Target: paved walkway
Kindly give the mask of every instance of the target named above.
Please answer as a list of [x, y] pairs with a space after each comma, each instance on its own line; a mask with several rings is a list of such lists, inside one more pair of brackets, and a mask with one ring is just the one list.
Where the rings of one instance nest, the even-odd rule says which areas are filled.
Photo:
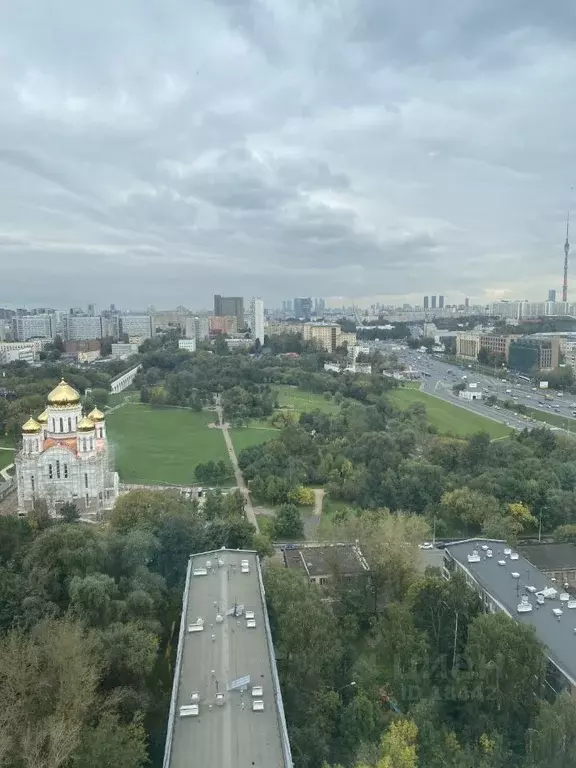
[[259, 533], [259, 527], [257, 518], [254, 511], [249, 491], [245, 484], [242, 473], [239, 467], [234, 447], [228, 430], [228, 426], [223, 420], [222, 408], [218, 405], [216, 409], [220, 426], [221, 427], [228, 453], [233, 469], [238, 489], [240, 490], [246, 501], [246, 516]]

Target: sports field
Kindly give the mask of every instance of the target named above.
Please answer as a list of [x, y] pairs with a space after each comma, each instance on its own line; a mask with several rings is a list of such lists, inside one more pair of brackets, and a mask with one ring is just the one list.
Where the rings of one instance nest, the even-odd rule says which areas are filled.
[[281, 408], [288, 408], [300, 413], [315, 410], [319, 410], [325, 413], [337, 413], [340, 409], [339, 405], [332, 400], [325, 399], [323, 395], [304, 391], [295, 386], [279, 385], [274, 388], [278, 393], [278, 400]]
[[128, 404], [109, 415], [106, 420], [109, 438], [115, 450], [116, 466], [121, 482], [129, 483], [158, 484], [168, 483], [187, 484], [194, 482], [194, 467], [202, 462], [223, 460], [229, 464], [223, 436], [219, 429], [211, 429], [207, 425], [215, 420], [214, 412], [206, 411], [198, 413], [186, 409], [170, 408], [154, 408], [146, 405]]
[[464, 408], [449, 403], [413, 388], [406, 388], [400, 387], [387, 394], [391, 402], [400, 409], [404, 409], [415, 403], [420, 403], [425, 405], [429, 422], [441, 432], [463, 437], [482, 431], [487, 432], [493, 439], [508, 436], [513, 431], [505, 425], [471, 412]]

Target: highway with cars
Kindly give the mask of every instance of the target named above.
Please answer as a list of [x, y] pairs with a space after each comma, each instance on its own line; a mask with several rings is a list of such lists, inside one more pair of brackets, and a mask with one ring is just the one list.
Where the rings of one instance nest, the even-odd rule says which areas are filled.
[[[385, 353], [394, 352], [406, 367], [421, 374], [421, 390], [453, 404], [509, 426], [515, 429], [541, 427], [544, 423], [517, 414], [498, 405], [487, 406], [485, 400], [493, 394], [500, 401], [507, 400], [549, 413], [553, 413], [559, 416], [576, 418], [576, 396], [537, 388], [532, 382], [520, 380], [515, 377], [513, 381], [503, 372], [499, 378], [486, 375], [478, 371], [478, 367], [471, 364], [457, 365], [443, 361], [438, 356], [402, 347], [397, 344], [388, 344]], [[483, 394], [483, 401], [468, 401], [458, 397], [453, 390], [454, 385], [463, 381], [467, 383], [477, 383]], [[554, 431], [566, 431], [559, 427], [549, 426]]]

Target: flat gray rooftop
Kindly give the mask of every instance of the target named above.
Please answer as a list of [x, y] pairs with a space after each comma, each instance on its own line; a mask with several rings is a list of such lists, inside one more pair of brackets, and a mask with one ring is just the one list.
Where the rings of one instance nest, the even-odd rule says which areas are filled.
[[[576, 684], [576, 608], [569, 609], [566, 603], [559, 600], [560, 593], [564, 591], [563, 585], [557, 582], [553, 582], [521, 555], [515, 561], [504, 555], [504, 549], [509, 547], [502, 541], [476, 539], [446, 545], [446, 551], [471, 574], [481, 587], [517, 621], [535, 627], [537, 637], [546, 648], [548, 655], [555, 665]], [[550, 586], [559, 593], [554, 599], [546, 599], [544, 605], [538, 605], [535, 595], [526, 589], [530, 585], [538, 591]], [[528, 596], [533, 608], [530, 613], [518, 613], [517, 609], [523, 595]], [[480, 557], [480, 562], [468, 562], [468, 555], [477, 550]], [[481, 545], [486, 545], [492, 549], [494, 557], [488, 558]], [[553, 613], [553, 609], [562, 609], [563, 613], [558, 619]], [[498, 560], [505, 560], [506, 564], [502, 566], [498, 564]], [[519, 579], [512, 577], [513, 571], [519, 574]], [[512, 548], [513, 554], [518, 552]]]
[[310, 577], [329, 575], [336, 571], [346, 575], [353, 575], [369, 569], [357, 545], [345, 543], [309, 545], [302, 547], [285, 547], [284, 554], [285, 563], [288, 568], [300, 570]]
[[[258, 556], [250, 551], [220, 550], [215, 552], [191, 556], [189, 564], [178, 656], [164, 762], [164, 768], [291, 768], [289, 745], [286, 752], [287, 741], [281, 698], [277, 692], [276, 660], [270, 656], [269, 628], [261, 584]], [[199, 716], [180, 717], [180, 706], [190, 705], [193, 690], [200, 693]], [[240, 604], [254, 613], [256, 627], [248, 628], [245, 614], [226, 616], [226, 612]], [[233, 680], [250, 675], [250, 681], [245, 690], [226, 690]], [[252, 711], [254, 697], [264, 702], [264, 711]], [[199, 620], [203, 619], [203, 630], [190, 632], [188, 628]], [[262, 696], [252, 697], [252, 686], [263, 686]], [[216, 704], [216, 693], [224, 693], [225, 701], [221, 707]], [[248, 560], [250, 573], [242, 573], [241, 560]], [[206, 575], [193, 575], [200, 571], [207, 571]], [[217, 613], [224, 618], [217, 622]]]

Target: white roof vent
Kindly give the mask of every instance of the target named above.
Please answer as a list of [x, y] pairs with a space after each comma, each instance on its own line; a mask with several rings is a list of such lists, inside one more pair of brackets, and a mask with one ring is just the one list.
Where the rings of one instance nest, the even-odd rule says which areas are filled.
[[467, 556], [468, 562], [471, 563], [480, 562], [480, 557], [477, 550], [473, 550], [472, 553]]
[[569, 593], [565, 592], [561, 592], [559, 596], [559, 600], [562, 602], [569, 602], [567, 601], [571, 598], [570, 597]]
[[252, 707], [253, 711], [263, 711], [264, 709], [264, 701], [262, 700], [254, 700], [252, 704]]
[[493, 553], [492, 549], [487, 549], [486, 554], [486, 555], [488, 558], [492, 558], [493, 557]]
[[192, 716], [194, 717], [199, 715], [199, 708], [198, 704], [191, 704], [189, 705], [185, 705], [181, 706], [179, 712], [181, 717], [188, 717]]
[[250, 619], [254, 619], [255, 617], [255, 612], [252, 610], [246, 610], [245, 612], [245, 616], [247, 620]]
[[253, 686], [252, 689], [252, 697], [259, 698], [263, 697], [263, 687], [261, 686]]
[[532, 605], [529, 600], [527, 595], [522, 596], [520, 604], [517, 606], [517, 610], [519, 613], [530, 612], [532, 611]]
[[500, 566], [504, 566], [506, 565], [506, 561], [504, 560], [499, 560], [498, 563]]
[[559, 617], [563, 615], [563, 613], [562, 609], [558, 608], [554, 608], [553, 610], [553, 614], [557, 617]]
[[193, 571], [193, 576], [197, 577], [200, 576], [206, 576], [208, 572], [206, 568], [194, 568]]
[[519, 554], [514, 552], [510, 554], [510, 560], [518, 560], [519, 558]]
[[188, 632], [190, 633], [199, 632], [203, 631], [204, 627], [204, 620], [202, 617], [198, 617], [196, 622], [192, 623], [188, 625]]
[[488, 549], [488, 545], [484, 544], [481, 547], [481, 548], [483, 551], [487, 551]]
[[223, 617], [219, 612], [216, 616], [216, 623], [222, 623], [223, 621]]
[[200, 699], [200, 694], [198, 690], [196, 690], [191, 692], [191, 703], [199, 703]]
[[540, 593], [538, 593], [537, 596], [537, 603], [541, 605], [544, 604], [545, 600], [544, 595], [543, 595]]
[[567, 606], [569, 609], [573, 609], [576, 608], [576, 599], [572, 598], [567, 602]]
[[536, 592], [536, 588], [533, 586], [526, 586], [526, 590], [531, 593], [533, 594]]
[[256, 627], [256, 623], [255, 619], [247, 619], [246, 623], [246, 627], [249, 628], [254, 628]]
[[212, 567], [212, 563], [211, 560], [207, 560], [206, 563], [206, 568], [209, 569]]
[[220, 707], [224, 705], [225, 701], [225, 699], [224, 694], [220, 692], [216, 694], [216, 705]]
[[506, 556], [510, 556], [512, 554], [512, 550], [509, 548], [505, 548], [504, 551], [504, 555]]
[[512, 572], [511, 574], [512, 578], [517, 579], [519, 579], [520, 575], [518, 572]]

